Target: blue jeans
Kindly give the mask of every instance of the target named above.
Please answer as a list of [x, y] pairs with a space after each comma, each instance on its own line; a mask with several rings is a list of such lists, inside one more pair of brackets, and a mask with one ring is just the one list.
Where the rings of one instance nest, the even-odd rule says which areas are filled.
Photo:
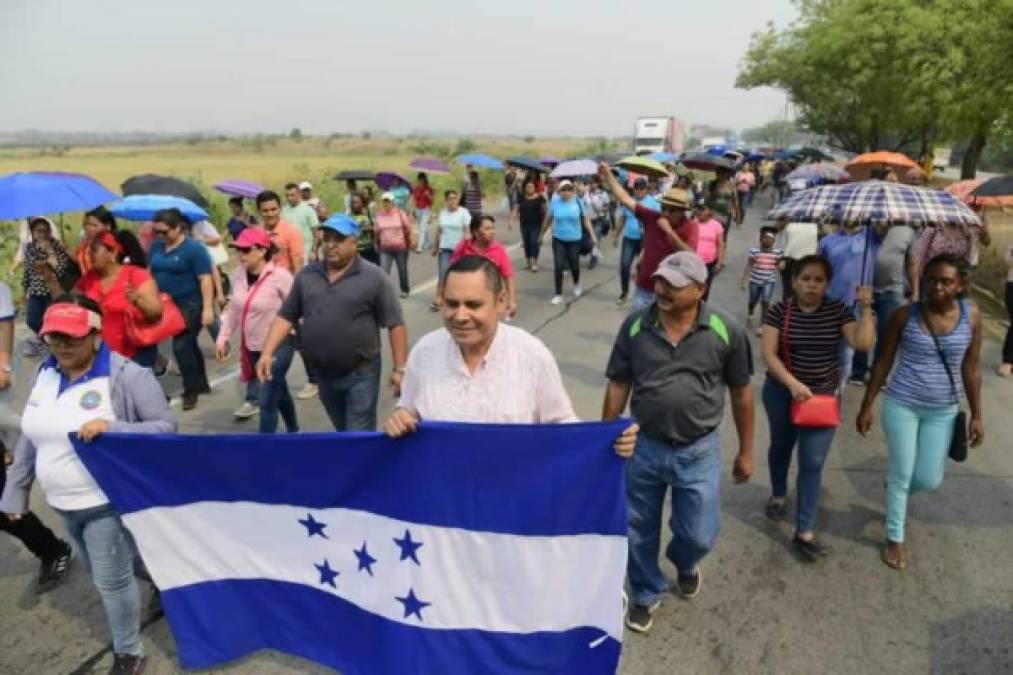
[[453, 253], [453, 249], [446, 249], [440, 248], [438, 255], [438, 283], [441, 288], [450, 265], [450, 261]]
[[381, 371], [381, 362], [379, 357], [347, 374], [334, 376], [318, 372], [319, 396], [336, 431], [375, 431], [377, 423], [377, 403]]
[[719, 488], [722, 462], [719, 435], [716, 429], [686, 446], [676, 446], [640, 433], [634, 455], [626, 464], [626, 485], [628, 505], [628, 534], [629, 544], [628, 575], [632, 601], [639, 605], [650, 606], [668, 591], [668, 583], [658, 564], [661, 534], [661, 520], [666, 490], [672, 488], [672, 511], [669, 525], [673, 536], [664, 553], [681, 574], [691, 575], [703, 557], [713, 548], [720, 530], [720, 503]]
[[404, 295], [410, 292], [408, 263], [409, 261], [409, 251], [407, 249], [400, 251], [380, 251], [380, 262], [385, 274], [389, 275], [392, 264], [396, 264], [398, 274], [400, 290]]
[[918, 491], [930, 491], [936, 489], [943, 479], [950, 444], [954, 429], [954, 422], [958, 409], [956, 405], [933, 408], [910, 406], [886, 397], [882, 407], [882, 423], [889, 451], [889, 464], [886, 503], [886, 534], [889, 541], [904, 542], [907, 503], [911, 494]]
[[135, 577], [135, 566], [140, 564], [134, 540], [111, 505], [105, 504], [92, 508], [69, 511], [55, 510], [61, 518], [77, 555], [91, 574], [104, 606], [112, 637], [114, 652], [118, 654], [142, 655], [143, 651], [140, 636], [140, 596]]
[[762, 283], [750, 281], [748, 285], [748, 313], [751, 317], [754, 309], [757, 304], [762, 302], [764, 308], [769, 307], [773, 298], [776, 282], [773, 278]]
[[791, 422], [790, 407], [792, 399], [790, 392], [784, 385], [767, 376], [761, 396], [768, 419], [771, 443], [768, 453], [768, 461], [773, 497], [785, 497], [787, 493], [787, 479], [794, 447], [797, 442], [799, 463], [797, 486], [796, 530], [800, 533], [812, 532], [819, 503], [823, 467], [834, 437], [835, 428], [819, 428], [797, 427]]
[[631, 314], [648, 307], [653, 303], [655, 299], [653, 293], [644, 290], [636, 286], [632, 300], [630, 304], [630, 309], [629, 313]]
[[419, 248], [424, 250], [430, 248], [429, 225], [430, 209], [416, 209], [415, 213], [416, 221], [419, 231]]
[[540, 253], [541, 241], [541, 233], [542, 223], [524, 223], [522, 222], [520, 226], [523, 244], [524, 253], [526, 260], [533, 260], [537, 261]]
[[182, 376], [184, 393], [195, 393], [209, 388], [204, 357], [198, 343], [198, 339], [202, 329], [201, 323], [202, 301], [199, 296], [179, 299], [174, 299], [186, 322], [186, 330], [182, 333], [173, 338], [172, 348]]
[[[257, 386], [256, 393], [260, 409], [259, 433], [273, 433], [277, 432], [279, 412], [289, 433], [295, 433], [299, 431], [295, 406], [286, 379], [287, 374], [295, 353], [294, 341], [290, 336], [278, 348], [274, 355], [271, 371], [271, 380]], [[249, 351], [249, 357], [254, 364], [260, 360], [261, 352]]]
[[620, 274], [621, 296], [624, 299], [628, 294], [630, 278], [633, 262], [642, 249], [642, 240], [623, 236], [622, 243], [620, 261]]
[[43, 324], [44, 315], [52, 301], [51, 295], [28, 295], [26, 298], [26, 325], [37, 335]]

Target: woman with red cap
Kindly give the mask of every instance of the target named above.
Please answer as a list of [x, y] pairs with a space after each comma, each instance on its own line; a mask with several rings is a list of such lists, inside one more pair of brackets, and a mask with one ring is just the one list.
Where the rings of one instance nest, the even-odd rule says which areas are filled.
[[163, 307], [155, 281], [146, 269], [125, 262], [126, 251], [121, 243], [111, 231], [103, 230], [92, 238], [88, 247], [88, 255], [92, 268], [78, 281], [78, 289], [86, 296], [98, 303], [103, 313], [102, 337], [112, 350], [147, 368], [153, 368], [157, 355], [157, 345], [146, 346], [133, 344], [127, 331], [128, 313], [153, 323], [161, 318]]
[[294, 402], [285, 379], [294, 354], [293, 336], [288, 336], [275, 352], [270, 379], [262, 384], [258, 383], [254, 368], [260, 358], [269, 330], [292, 286], [293, 276], [288, 270], [277, 266], [271, 261], [274, 250], [269, 235], [261, 228], [246, 228], [239, 236], [234, 246], [239, 253], [240, 267], [232, 277], [232, 293], [224, 314], [221, 329], [216, 342], [216, 357], [225, 360], [230, 350], [229, 339], [237, 330], [240, 336], [241, 378], [247, 385], [246, 401], [234, 412], [237, 418], [246, 419], [260, 412], [260, 433], [274, 433], [277, 429], [279, 412], [289, 433], [299, 432]]
[[0, 503], [0, 510], [13, 522], [27, 514], [30, 490], [35, 476], [41, 484], [47, 501], [61, 519], [77, 555], [89, 570], [104, 607], [112, 639], [114, 658], [112, 673], [140, 673], [145, 663], [140, 633], [140, 593], [135, 577], [135, 564], [139, 562], [136, 547], [123, 522], [80, 459], [68, 435], [74, 431], [85, 443], [106, 432], [145, 434], [174, 433], [178, 424], [163, 392], [152, 372], [111, 351], [101, 338], [102, 314], [97, 302], [82, 296], [66, 295], [56, 299], [46, 312], [40, 332], [53, 354], [40, 366], [21, 423], [22, 434], [14, 448], [14, 457]]

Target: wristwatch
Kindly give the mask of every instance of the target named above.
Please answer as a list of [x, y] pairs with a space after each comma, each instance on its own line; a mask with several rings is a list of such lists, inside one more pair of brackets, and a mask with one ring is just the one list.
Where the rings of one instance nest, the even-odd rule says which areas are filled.
[[406, 368], [402, 367], [396, 367], [391, 370], [395, 373], [402, 374], [402, 375], [406, 373]]

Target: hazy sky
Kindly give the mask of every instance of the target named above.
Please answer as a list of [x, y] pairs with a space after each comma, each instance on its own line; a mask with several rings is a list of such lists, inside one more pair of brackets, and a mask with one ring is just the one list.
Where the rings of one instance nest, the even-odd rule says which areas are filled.
[[795, 16], [790, 0], [646, 0], [622, 2], [528, 0], [387, 2], [383, 0], [286, 0], [282, 2], [195, 0], [0, 0], [0, 129], [193, 131], [286, 132], [295, 125], [312, 134], [379, 129], [402, 132], [418, 129], [453, 130], [463, 133], [626, 134], [640, 114], [674, 114], [686, 122], [742, 127], [757, 125], [783, 114], [784, 94], [768, 89], [746, 92], [733, 88], [738, 65], [752, 32], [771, 20], [782, 26]]

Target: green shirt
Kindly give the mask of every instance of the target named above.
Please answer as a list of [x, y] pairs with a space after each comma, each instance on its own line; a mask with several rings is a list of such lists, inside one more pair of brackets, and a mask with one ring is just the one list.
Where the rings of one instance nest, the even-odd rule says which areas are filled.
[[300, 202], [295, 206], [285, 205], [282, 210], [282, 219], [300, 228], [303, 237], [305, 250], [307, 254], [314, 249], [314, 229], [319, 227], [319, 220], [314, 209], [304, 202]]

